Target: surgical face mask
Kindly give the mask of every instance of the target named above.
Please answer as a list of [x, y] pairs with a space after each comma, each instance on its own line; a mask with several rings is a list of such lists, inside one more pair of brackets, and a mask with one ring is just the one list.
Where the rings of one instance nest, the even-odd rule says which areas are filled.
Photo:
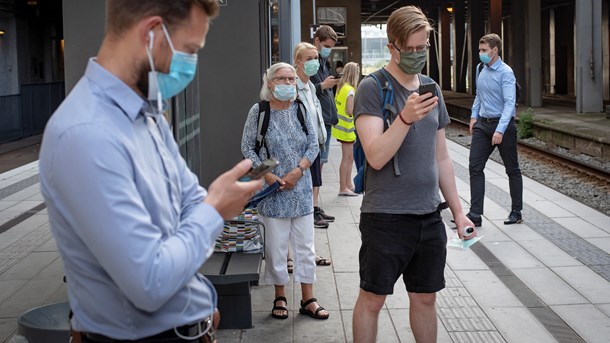
[[415, 75], [421, 72], [427, 60], [427, 51], [422, 51], [420, 52], [414, 51], [412, 52], [400, 52], [400, 61], [397, 62], [400, 68], [407, 74], [411, 75]]
[[295, 85], [290, 84], [290, 85], [281, 84], [279, 85], [274, 85], [274, 89], [273, 94], [276, 99], [282, 101], [287, 101], [292, 100], [296, 93], [296, 89]]
[[322, 48], [319, 53], [322, 58], [326, 58], [330, 55], [331, 51], [331, 48], [323, 47]]
[[320, 66], [319, 61], [318, 59], [315, 59], [304, 62], [304, 72], [307, 76], [311, 76], [315, 75], [318, 71]]
[[485, 64], [487, 64], [493, 59], [487, 53], [481, 52], [479, 54], [480, 61]]
[[169, 73], [162, 73], [155, 70], [154, 63], [152, 56], [152, 51], [154, 39], [154, 33], [151, 31], [149, 32], [150, 44], [147, 48], [147, 52], [151, 69], [149, 73], [149, 92], [148, 96], [149, 100], [166, 100], [174, 96], [184, 90], [190, 83], [193, 79], [196, 73], [198, 56], [197, 54], [190, 54], [175, 50], [168, 32], [164, 24], [162, 24], [162, 28], [170, 47], [172, 51], [172, 56]]

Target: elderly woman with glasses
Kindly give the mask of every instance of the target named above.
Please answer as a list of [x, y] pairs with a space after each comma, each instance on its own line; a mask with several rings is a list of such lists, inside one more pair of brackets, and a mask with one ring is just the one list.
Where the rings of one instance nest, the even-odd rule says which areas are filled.
[[[313, 284], [316, 280], [312, 192], [312, 183], [308, 168], [319, 153], [317, 137], [313, 126], [306, 113], [302, 113], [304, 107], [297, 103], [296, 72], [293, 66], [281, 62], [271, 66], [263, 76], [263, 84], [260, 94], [261, 101], [253, 106], [249, 112], [244, 128], [241, 146], [243, 155], [253, 161], [253, 167], [270, 157], [276, 158], [281, 164], [264, 176], [266, 186], [278, 182], [280, 186], [279, 190], [263, 199], [258, 205], [259, 219], [264, 223], [266, 230], [265, 244], [266, 264], [264, 281], [275, 285], [275, 298], [273, 302], [272, 317], [285, 320], [289, 315], [285, 290], [285, 285], [290, 281], [286, 265], [289, 243], [293, 248], [295, 281], [301, 283], [302, 296], [300, 312], [317, 319], [328, 319], [329, 313], [319, 305], [313, 295]], [[269, 116], [269, 123], [262, 146], [258, 152], [256, 148], [259, 119], [263, 114]]]

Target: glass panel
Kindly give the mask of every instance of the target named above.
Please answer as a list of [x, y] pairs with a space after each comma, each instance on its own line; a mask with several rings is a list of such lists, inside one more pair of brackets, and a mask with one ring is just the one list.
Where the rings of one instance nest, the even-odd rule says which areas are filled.
[[347, 7], [319, 7], [316, 9], [317, 19], [317, 23], [326, 25], [330, 26], [334, 29], [337, 34], [338, 38], [346, 38], [346, 29]]

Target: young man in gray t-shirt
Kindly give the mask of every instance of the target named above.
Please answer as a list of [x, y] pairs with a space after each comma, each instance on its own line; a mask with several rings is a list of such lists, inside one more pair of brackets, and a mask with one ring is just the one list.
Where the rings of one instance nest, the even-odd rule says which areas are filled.
[[[427, 59], [428, 39], [431, 28], [427, 19], [418, 7], [407, 6], [394, 11], [388, 21], [387, 32], [391, 59], [384, 71], [393, 88], [394, 105], [398, 113], [388, 128], [384, 131], [383, 102], [377, 82], [370, 76], [359, 85], [355, 100], [356, 129], [367, 159], [365, 190], [361, 211], [360, 225], [362, 244], [359, 255], [360, 265], [360, 291], [353, 315], [353, 342], [374, 342], [376, 338], [378, 316], [388, 294], [392, 294], [395, 282], [402, 274], [410, 302], [410, 323], [416, 341], [436, 341], [436, 325], [435, 294], [445, 287], [444, 275], [447, 237], [438, 206], [441, 202], [439, 188], [448, 203], [457, 225], [459, 238], [464, 237], [464, 227], [474, 225], [463, 212], [456, 188], [452, 163], [447, 150], [444, 127], [450, 123], [438, 84], [435, 92], [419, 95], [417, 91], [422, 81], [433, 81], [420, 73]], [[399, 173], [395, 171], [393, 158], [396, 154]]]

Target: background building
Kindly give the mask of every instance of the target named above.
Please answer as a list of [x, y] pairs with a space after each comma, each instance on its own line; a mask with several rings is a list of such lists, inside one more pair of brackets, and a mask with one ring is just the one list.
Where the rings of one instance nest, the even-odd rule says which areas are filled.
[[[526, 106], [560, 105], [573, 108], [577, 112], [603, 112], [610, 101], [610, 0], [414, 0], [410, 1], [382, 0], [221, 0], [221, 15], [213, 21], [205, 49], [201, 51], [198, 76], [187, 90], [172, 101], [170, 119], [183, 156], [205, 185], [242, 158], [239, 146], [245, 118], [252, 105], [257, 102], [263, 72], [273, 63], [280, 61], [292, 63], [292, 50], [300, 40], [312, 42], [312, 28], [320, 24], [332, 25], [339, 34], [339, 40], [330, 57], [331, 61], [353, 62], [378, 68], [389, 58], [383, 25], [393, 10], [408, 4], [420, 6], [432, 21], [435, 29], [430, 38], [431, 48], [425, 72], [437, 81], [444, 90], [474, 95], [473, 75], [478, 62], [478, 38], [489, 32], [499, 33], [503, 39], [503, 59], [510, 64], [523, 88], [521, 102]], [[103, 37], [105, 0], [0, 0], [0, 143], [41, 133], [50, 115], [82, 75], [88, 58], [95, 55]]]

